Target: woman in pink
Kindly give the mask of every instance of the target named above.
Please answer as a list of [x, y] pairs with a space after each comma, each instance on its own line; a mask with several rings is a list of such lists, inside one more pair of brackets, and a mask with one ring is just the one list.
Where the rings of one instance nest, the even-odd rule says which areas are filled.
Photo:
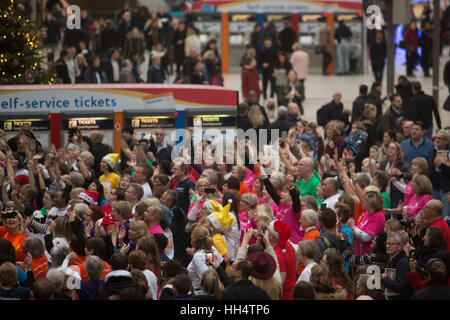
[[[241, 240], [246, 231], [251, 228], [255, 230], [259, 228], [257, 221], [256, 222], [258, 200], [257, 196], [251, 193], [247, 193], [242, 196], [240, 202], [240, 209], [239, 216], [241, 227]], [[252, 238], [248, 244], [252, 244], [256, 243], [256, 237], [252, 237]]]
[[301, 227], [300, 219], [301, 217], [301, 207], [298, 189], [294, 184], [293, 186], [294, 178], [290, 175], [285, 177], [286, 184], [280, 194], [277, 194], [269, 178], [265, 177], [264, 182], [265, 188], [273, 200], [279, 208], [279, 213], [276, 218], [290, 227], [291, 231], [289, 239], [292, 243], [297, 244], [303, 237], [304, 231]]
[[432, 189], [432, 185], [430, 180], [427, 176], [420, 174], [415, 175], [412, 181], [411, 188], [413, 192], [412, 196], [407, 203], [405, 201], [404, 215], [406, 212], [406, 219], [410, 219], [415, 217], [419, 211], [423, 209], [427, 202], [432, 199], [431, 195]]
[[208, 214], [210, 213], [206, 211], [202, 212], [203, 203], [211, 199], [211, 194], [205, 194], [205, 188], [209, 188], [210, 186], [208, 179], [204, 178], [199, 178], [196, 183], [195, 200], [191, 202], [188, 211], [188, 220], [194, 223], [199, 221], [203, 213]]
[[416, 175], [427, 175], [428, 169], [428, 164], [425, 158], [419, 157], [420, 158], [415, 158], [412, 162], [411, 166], [410, 171], [412, 175], [412, 179], [406, 186], [394, 179], [392, 180], [394, 187], [404, 193], [404, 198], [403, 205], [399, 204], [398, 208], [389, 209], [385, 209], [386, 214], [396, 214], [401, 215], [402, 213], [401, 211], [403, 206], [407, 206], [410, 202], [415, 193], [412, 189], [412, 184], [413, 180]]
[[384, 201], [379, 190], [372, 188], [366, 188], [365, 194], [363, 200], [363, 210], [368, 211], [360, 218], [356, 228], [352, 219], [349, 222], [349, 226], [354, 236], [354, 241], [352, 249], [352, 253], [360, 256], [372, 252], [371, 243], [373, 238], [380, 232], [384, 231], [386, 220], [383, 211]]

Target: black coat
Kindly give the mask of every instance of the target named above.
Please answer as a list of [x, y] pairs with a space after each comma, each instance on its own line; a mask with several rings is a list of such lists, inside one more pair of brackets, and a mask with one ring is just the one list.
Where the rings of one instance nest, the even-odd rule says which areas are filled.
[[[272, 67], [276, 64], [277, 58], [277, 52], [274, 48], [273, 45], [270, 49], [265, 48], [259, 52], [258, 57], [258, 67], [262, 69], [263, 76], [264, 75], [271, 76], [273, 72], [274, 68]], [[269, 64], [267, 68], [263, 69], [263, 66], [262, 68], [263, 63], [267, 63]]]
[[387, 55], [387, 51], [386, 42], [384, 41], [378, 43], [375, 41], [371, 44], [370, 51], [370, 58], [372, 66], [375, 69], [383, 69], [385, 64], [385, 60]]
[[61, 79], [64, 84], [69, 84], [71, 83], [71, 79], [70, 79], [67, 65], [63, 59], [60, 59], [56, 61], [55, 66], [57, 76]]
[[444, 284], [428, 282], [425, 288], [422, 289], [414, 293], [412, 297], [412, 300], [434, 300], [432, 301], [441, 300], [450, 300], [450, 287], [449, 287]]
[[[87, 68], [84, 77], [84, 83], [98, 84], [100, 83], [102, 84], [107, 83], [107, 79], [105, 74], [104, 73], [100, 68], [96, 69], [91, 66]], [[102, 82], [97, 82], [99, 81], [96, 75], [97, 72], [100, 77], [100, 81]]]
[[[186, 31], [180, 32], [182, 31], [176, 30], [173, 35], [172, 42], [174, 46], [174, 59], [175, 63], [180, 64], [182, 64], [185, 58], [185, 54], [184, 47], [185, 43], [184, 41], [186, 37]], [[182, 44], [177, 44], [178, 40], [183, 40]]]
[[287, 52], [289, 53], [293, 51], [292, 46], [296, 39], [296, 35], [295, 31], [291, 28], [285, 28], [280, 32], [279, 36], [280, 42], [280, 51]]
[[249, 129], [253, 128], [253, 126], [251, 122], [247, 116], [245, 115], [238, 115], [237, 120], [237, 128], [245, 131]]
[[410, 270], [409, 259], [404, 251], [400, 251], [388, 264], [387, 268], [395, 268], [396, 272], [395, 279], [391, 279], [387, 277], [380, 280], [384, 287], [389, 289], [399, 294], [399, 296], [395, 296], [394, 300], [395, 299], [408, 299], [410, 296], [412, 287], [410, 287], [408, 277], [407, 279], [407, 274]]
[[117, 31], [111, 28], [105, 28], [101, 33], [100, 47], [102, 57], [107, 55], [110, 48], [119, 46], [119, 40], [118, 36]]
[[374, 88], [372, 88], [368, 95], [371, 100], [374, 101], [374, 102], [377, 107], [377, 116], [378, 118], [381, 117], [382, 113], [382, 105], [381, 92]]
[[433, 125], [433, 120], [432, 118], [434, 113], [439, 130], [441, 127], [441, 121], [438, 109], [434, 99], [432, 96], [426, 94], [422, 91], [419, 92], [411, 97], [409, 106], [405, 110], [405, 116], [408, 120], [415, 121], [422, 121], [425, 125], [426, 129]]
[[45, 40], [45, 43], [48, 44], [52, 44], [56, 45], [60, 38], [60, 33], [58, 24], [56, 23], [54, 19], [53, 19], [49, 21], [45, 21], [44, 24], [47, 28], [47, 36]]
[[428, 176], [430, 179], [435, 190], [441, 190], [446, 193], [450, 191], [450, 166], [448, 166], [443, 163], [439, 167], [440, 171], [436, 171], [436, 167], [434, 163], [435, 158], [437, 153], [436, 149], [433, 149], [431, 154], [428, 160], [429, 167]]
[[[109, 58], [105, 60], [102, 65], [102, 70], [103, 68], [108, 83], [114, 83], [114, 71], [112, 63], [110, 58]], [[119, 66], [119, 76], [120, 74], [120, 68], [121, 62], [119, 58], [118, 62]]]
[[364, 112], [364, 108], [366, 103], [375, 104], [375, 100], [374, 102], [368, 95], [360, 95], [354, 100], [352, 108], [352, 114], [351, 121], [352, 123], [358, 121], [359, 121], [363, 118]]
[[157, 147], [153, 139], [151, 139], [150, 142], [149, 151], [152, 152], [158, 163], [163, 160], [166, 160], [171, 161], [172, 146], [167, 144], [163, 147], [157, 152]]
[[95, 172], [95, 174], [98, 178], [102, 174], [100, 170], [100, 163], [103, 157], [108, 154], [112, 153], [112, 149], [109, 145], [102, 143], [97, 143], [92, 146], [92, 150], [91, 150], [94, 157], [94, 163], [93, 168]]
[[119, 295], [121, 291], [127, 288], [134, 288], [141, 291], [142, 289], [136, 281], [130, 277], [124, 276], [117, 276], [115, 277], [111, 277], [107, 280], [103, 286], [99, 288], [96, 297], [97, 300], [106, 300], [110, 296], [115, 295]]
[[152, 66], [148, 69], [147, 74], [147, 83], [164, 83], [164, 81], [165, 79], [163, 70], [160, 68], [158, 69], [153, 66]]
[[233, 284], [224, 290], [222, 297], [222, 300], [270, 300], [270, 298], [266, 292], [261, 288], [255, 285], [249, 280], [242, 280]]
[[407, 80], [402, 83], [395, 86], [396, 92], [401, 96], [402, 100], [403, 110], [406, 110], [408, 107], [409, 106], [411, 97], [413, 96], [411, 84], [408, 80]]

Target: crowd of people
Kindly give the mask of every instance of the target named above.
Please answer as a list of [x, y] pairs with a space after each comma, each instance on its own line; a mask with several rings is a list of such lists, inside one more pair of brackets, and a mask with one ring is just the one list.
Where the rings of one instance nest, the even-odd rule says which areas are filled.
[[[114, 153], [111, 146], [103, 143], [103, 133], [97, 130], [87, 137], [77, 128], [69, 129], [68, 144], [57, 150], [53, 145], [43, 147], [33, 134], [31, 125], [24, 124], [17, 135], [7, 141], [5, 133], [0, 131], [0, 182], [2, 186], [0, 240], [0, 295], [2, 299], [152, 299], [156, 300], [229, 299], [316, 299], [320, 300], [385, 299], [449, 299], [450, 245], [449, 213], [450, 189], [450, 126], [443, 129], [432, 97], [423, 93], [419, 82], [409, 82], [408, 77], [400, 76], [396, 93], [381, 100], [380, 82], [374, 83], [369, 94], [367, 86], [362, 85], [351, 112], [343, 109], [341, 92], [336, 91], [332, 101], [317, 111], [317, 123], [302, 120], [299, 104], [292, 102], [270, 110], [260, 105], [257, 92], [249, 91], [246, 101], [239, 105], [238, 129], [277, 129], [281, 138], [270, 142], [275, 154], [263, 153], [252, 140], [234, 140], [234, 154], [229, 149], [222, 159], [204, 157], [211, 149], [212, 141], [205, 136], [200, 144], [192, 144], [191, 153], [180, 150], [179, 157], [173, 158], [174, 146], [166, 139], [163, 128], [156, 128], [149, 139], [138, 139], [132, 127], [115, 126], [115, 132], [121, 147], [120, 153]], [[374, 266], [380, 269], [380, 286], [374, 289], [367, 281]], [[439, 129], [433, 131], [433, 111]], [[245, 153], [236, 152], [240, 146], [245, 147]], [[256, 162], [251, 161], [254, 154], [259, 154]], [[279, 155], [279, 166], [274, 155]]]
[[[49, 46], [48, 55], [48, 68], [56, 74], [58, 81], [65, 84], [84, 83], [167, 83], [173, 75], [174, 82], [198, 84], [223, 85], [220, 58], [216, 39], [210, 39], [206, 44], [202, 45], [199, 38], [199, 30], [194, 27], [192, 5], [184, 5], [184, 15], [180, 18], [174, 19], [164, 6], [160, 6], [157, 12], [150, 12], [147, 7], [139, 3], [132, 8], [127, 1], [115, 20], [102, 18], [93, 19], [87, 10], [81, 10], [81, 28], [66, 29], [67, 11], [70, 3], [64, 0], [48, 2], [45, 18], [43, 22], [45, 33], [45, 44]], [[143, 68], [144, 63], [148, 63], [147, 68]], [[61, 46], [59, 54], [55, 52]], [[146, 75], [142, 70], [147, 70]]]

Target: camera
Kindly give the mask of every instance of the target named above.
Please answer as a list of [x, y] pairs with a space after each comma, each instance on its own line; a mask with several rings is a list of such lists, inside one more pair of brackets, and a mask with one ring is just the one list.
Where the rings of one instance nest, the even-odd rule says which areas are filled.
[[414, 219], [409, 219], [405, 221], [402, 220], [400, 221], [401, 225], [405, 227], [406, 229], [410, 229], [415, 227], [415, 223]]

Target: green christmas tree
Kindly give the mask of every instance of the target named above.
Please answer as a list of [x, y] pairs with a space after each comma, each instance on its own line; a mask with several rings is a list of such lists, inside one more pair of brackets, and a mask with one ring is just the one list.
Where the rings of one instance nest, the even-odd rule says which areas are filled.
[[0, 85], [11, 84], [51, 84], [53, 80], [52, 74], [43, 69], [42, 64], [44, 58], [43, 54], [45, 50], [41, 34], [42, 25], [37, 21], [33, 21], [28, 17], [24, 16], [22, 11], [17, 10], [17, 5], [23, 1], [13, 0], [0, 0]]

